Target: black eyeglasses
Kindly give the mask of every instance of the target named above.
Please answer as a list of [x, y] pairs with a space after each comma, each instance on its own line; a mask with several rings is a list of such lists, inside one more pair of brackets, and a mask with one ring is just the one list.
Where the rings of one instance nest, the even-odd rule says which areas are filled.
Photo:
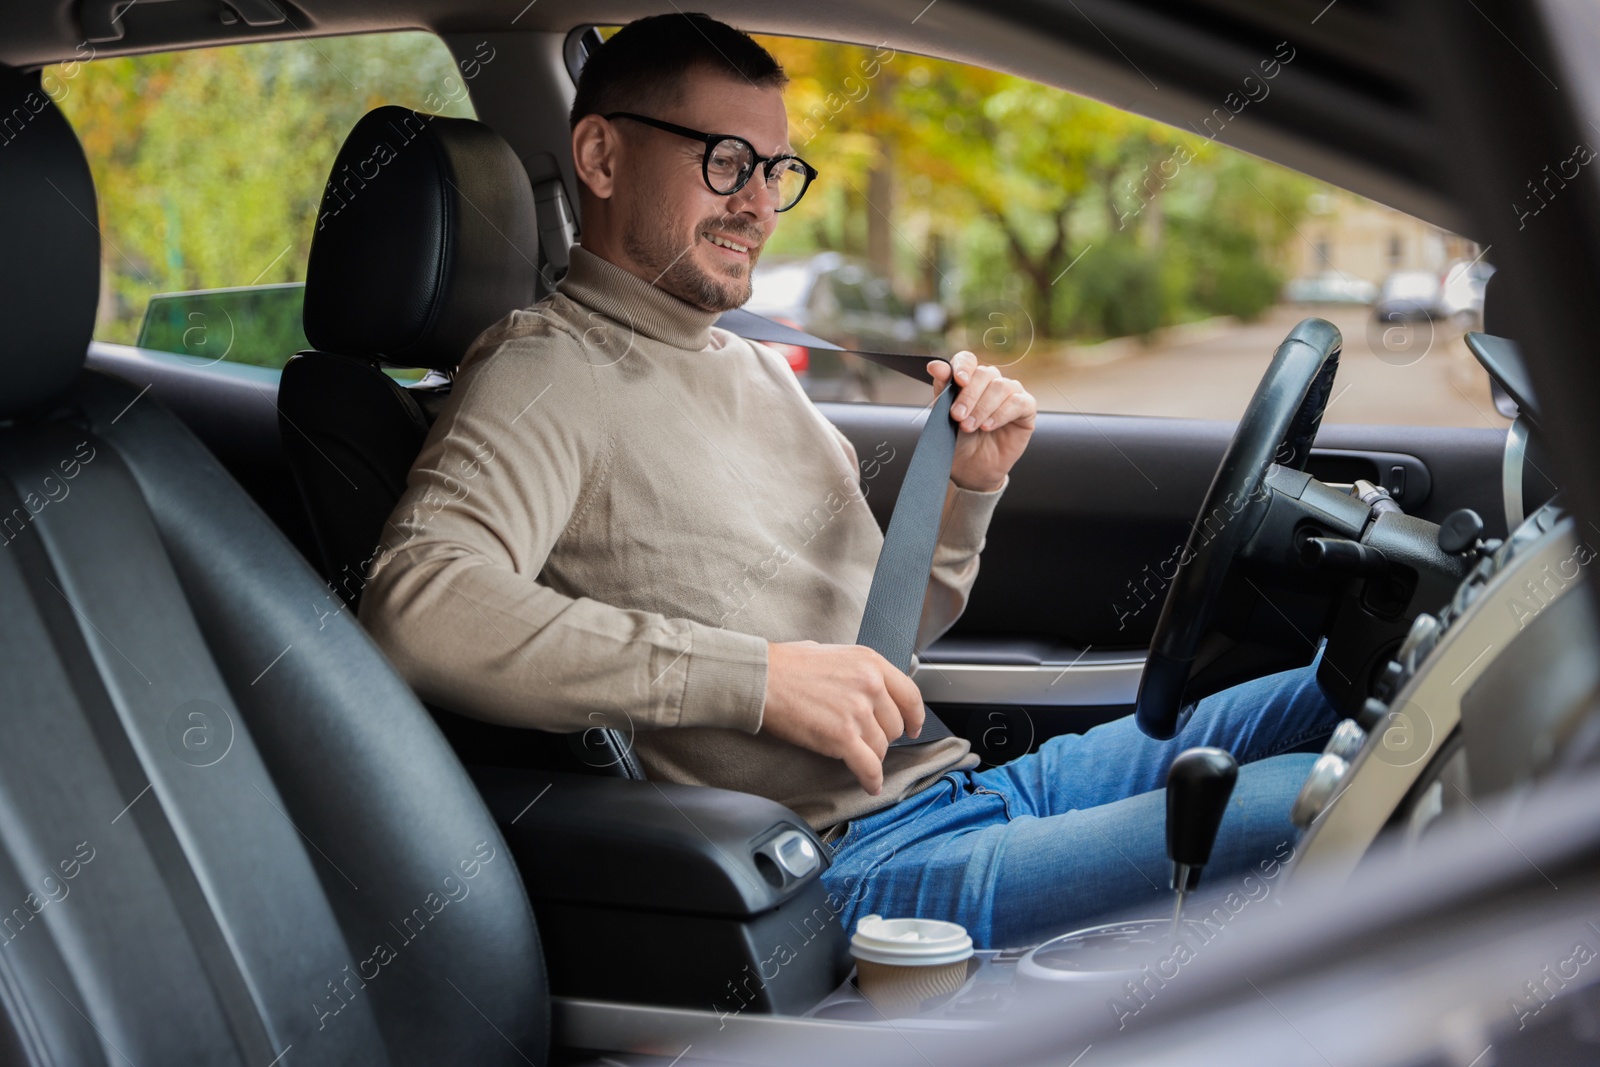
[[633, 113], [615, 112], [603, 116], [608, 120], [625, 118], [704, 143], [705, 151], [702, 163], [703, 177], [708, 188], [720, 195], [731, 195], [743, 188], [754, 173], [758, 164], [762, 166], [767, 190], [776, 202], [776, 212], [786, 211], [798, 202], [819, 172], [795, 155], [760, 156], [750, 142], [735, 135], [707, 133]]

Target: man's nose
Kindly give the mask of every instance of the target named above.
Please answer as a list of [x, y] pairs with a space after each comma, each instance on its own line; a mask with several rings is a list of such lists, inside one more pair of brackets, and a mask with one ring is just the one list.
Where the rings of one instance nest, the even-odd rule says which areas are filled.
[[769, 189], [759, 166], [756, 171], [743, 187], [729, 197], [728, 206], [730, 213], [746, 214], [753, 216], [758, 223], [764, 225], [775, 216], [777, 204], [777, 191]]

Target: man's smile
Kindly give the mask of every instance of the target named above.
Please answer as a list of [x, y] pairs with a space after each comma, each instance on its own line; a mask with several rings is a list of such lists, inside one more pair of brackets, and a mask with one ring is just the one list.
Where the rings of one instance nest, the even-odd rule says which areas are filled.
[[739, 262], [745, 262], [749, 260], [752, 251], [756, 246], [758, 242], [752, 242], [747, 239], [743, 240], [709, 231], [705, 231], [700, 235], [711, 244], [721, 250], [721, 254]]

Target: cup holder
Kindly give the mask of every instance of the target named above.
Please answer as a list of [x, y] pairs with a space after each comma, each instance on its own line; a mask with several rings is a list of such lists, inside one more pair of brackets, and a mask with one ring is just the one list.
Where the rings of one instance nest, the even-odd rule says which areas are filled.
[[1147, 968], [1166, 981], [1176, 976], [1179, 969], [1197, 954], [1200, 947], [1217, 937], [1217, 931], [1196, 920], [1184, 920], [1176, 937], [1171, 918], [1155, 918], [1103, 924], [1058, 936], [1033, 948], [1017, 962], [1018, 989], [1061, 990], [1078, 985], [1104, 984], [1119, 987], [1129, 980], [1141, 979]]

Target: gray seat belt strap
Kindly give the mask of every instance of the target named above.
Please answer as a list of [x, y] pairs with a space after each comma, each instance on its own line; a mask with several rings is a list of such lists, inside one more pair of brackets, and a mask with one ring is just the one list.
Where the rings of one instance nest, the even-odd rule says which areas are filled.
[[[936, 546], [958, 430], [949, 417], [955, 390], [947, 386], [937, 397], [924, 424], [899, 493], [870, 586], [857, 643], [874, 649], [902, 671], [910, 670]], [[904, 735], [890, 742], [891, 747], [921, 744], [951, 736], [951, 730], [928, 708], [920, 736], [914, 738]]]
[[[937, 541], [959, 427], [949, 418], [955, 392], [947, 386], [936, 398], [928, 414], [898, 494], [868, 594], [857, 643], [877, 651], [902, 671], [910, 670]], [[715, 324], [750, 340], [776, 342], [851, 353], [931, 384], [925, 365], [929, 357], [849, 350], [741, 309], [726, 313]], [[952, 736], [951, 730], [928, 708], [920, 737], [903, 736], [890, 742], [890, 748], [921, 744]]]

